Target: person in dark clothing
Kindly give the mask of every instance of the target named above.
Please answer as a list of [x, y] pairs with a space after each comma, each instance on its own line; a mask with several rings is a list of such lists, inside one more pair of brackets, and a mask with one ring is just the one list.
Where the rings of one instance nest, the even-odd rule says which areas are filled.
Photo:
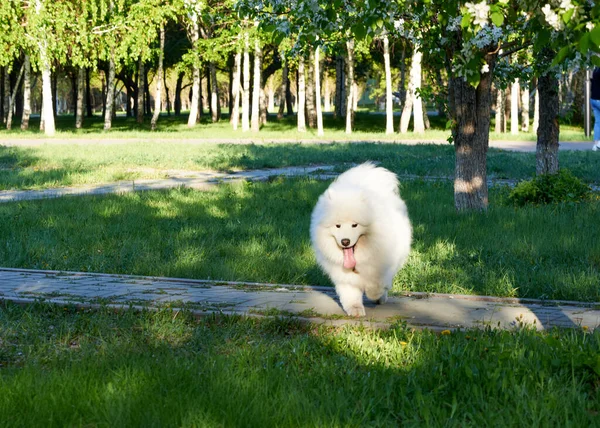
[[595, 120], [594, 123], [594, 145], [592, 149], [594, 151], [600, 150], [600, 68], [596, 67], [593, 72], [591, 80], [591, 105], [594, 115]]

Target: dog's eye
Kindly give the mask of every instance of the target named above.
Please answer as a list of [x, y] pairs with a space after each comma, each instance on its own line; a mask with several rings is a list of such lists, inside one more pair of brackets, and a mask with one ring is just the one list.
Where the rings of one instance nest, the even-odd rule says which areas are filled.
[[342, 226], [340, 224], [336, 224], [336, 228], [340, 228]]
[[357, 224], [352, 224], [352, 228], [356, 228], [357, 226]]

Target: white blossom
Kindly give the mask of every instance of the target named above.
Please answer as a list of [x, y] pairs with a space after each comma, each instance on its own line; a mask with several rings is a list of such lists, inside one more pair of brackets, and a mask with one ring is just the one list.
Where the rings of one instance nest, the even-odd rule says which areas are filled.
[[481, 68], [480, 72], [482, 73], [480, 74], [485, 74], [489, 72], [489, 66], [486, 62]]
[[552, 10], [550, 5], [546, 4], [542, 9], [542, 11], [544, 14], [546, 22], [551, 26], [557, 31], [561, 30], [563, 25], [562, 21], [558, 15], [554, 10]]
[[560, 6], [559, 6], [563, 11], [567, 11], [574, 8], [575, 7], [572, 3], [571, 0], [561, 0]]
[[586, 29], [589, 31], [592, 31], [594, 27], [594, 24], [592, 22], [588, 22], [586, 25]]
[[[473, 21], [475, 25], [479, 25], [484, 28], [488, 23], [488, 17], [490, 9], [485, 0], [484, 0], [479, 3], [473, 3], [467, 2], [465, 5], [470, 14], [474, 16], [474, 21]], [[569, 0], [562, 0], [567, 1]]]

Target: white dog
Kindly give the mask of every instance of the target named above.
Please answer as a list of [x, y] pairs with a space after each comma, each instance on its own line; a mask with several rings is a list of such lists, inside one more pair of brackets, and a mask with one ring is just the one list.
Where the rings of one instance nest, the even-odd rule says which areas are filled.
[[349, 316], [364, 316], [363, 293], [371, 300], [380, 303], [385, 303], [395, 275], [408, 258], [412, 237], [412, 230], [405, 203], [399, 196], [398, 179], [392, 172], [368, 162], [351, 169], [340, 175], [319, 198], [311, 217], [310, 235], [317, 261], [333, 282], [343, 308]]

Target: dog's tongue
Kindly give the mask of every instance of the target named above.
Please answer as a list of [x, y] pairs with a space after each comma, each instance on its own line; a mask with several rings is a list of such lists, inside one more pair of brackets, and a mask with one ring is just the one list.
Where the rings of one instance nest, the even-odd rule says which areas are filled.
[[344, 268], [349, 269], [353, 269], [356, 265], [356, 261], [354, 255], [354, 248], [352, 247], [350, 248], [344, 248], [343, 250], [343, 254], [344, 258], [343, 263]]

